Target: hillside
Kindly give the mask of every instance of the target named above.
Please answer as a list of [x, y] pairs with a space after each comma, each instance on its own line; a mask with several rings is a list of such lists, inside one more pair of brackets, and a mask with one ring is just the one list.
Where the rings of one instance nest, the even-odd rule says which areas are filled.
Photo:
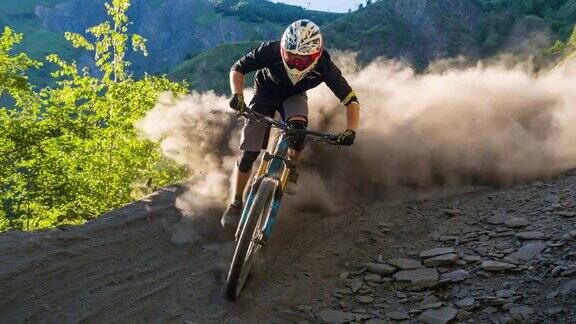
[[36, 232], [14, 232], [0, 235], [0, 319], [4, 322], [115, 322], [224, 323], [284, 322], [343, 323], [347, 322], [380, 323], [403, 320], [443, 323], [455, 318], [476, 323], [567, 323], [576, 321], [576, 279], [574, 213], [576, 198], [576, 175], [572, 173], [549, 181], [503, 189], [471, 188], [455, 193], [437, 193], [416, 201], [414, 195], [392, 202], [374, 203], [331, 214], [303, 211], [281, 215], [273, 237], [240, 300], [234, 303], [226, 302], [223, 296], [223, 283], [232, 247], [217, 231], [218, 211], [214, 210], [194, 219], [185, 218], [174, 204], [183, 187], [168, 187], [143, 200], [111, 212], [83, 226], [71, 226]]
[[480, 58], [492, 55], [502, 51], [515, 51], [525, 42], [546, 34], [544, 42], [536, 43], [534, 47], [543, 48], [550, 45], [555, 39], [566, 39], [576, 23], [576, 0], [543, 1], [533, 0], [501, 0], [497, 1], [477, 0], [440, 0], [436, 1], [416, 0], [391, 0], [375, 2], [332, 23], [325, 27], [325, 35], [330, 46], [360, 52], [359, 58], [364, 61], [369, 61], [379, 56], [404, 58], [421, 68], [426, 66], [428, 62], [440, 58], [453, 57], [461, 54], [474, 58]]
[[[294, 17], [313, 17], [329, 23], [341, 15], [304, 10], [300, 7], [274, 3], [262, 0], [242, 1], [226, 1], [227, 7], [217, 1], [205, 0], [132, 0], [128, 15], [132, 23], [131, 32], [140, 34], [146, 38], [150, 56], [144, 58], [138, 55], [129, 55], [129, 59], [133, 62], [131, 69], [139, 76], [145, 71], [152, 73], [166, 73], [185, 60], [220, 44], [235, 42], [276, 38], [285, 27], [283, 23], [275, 20], [280, 12], [285, 19], [295, 19]], [[43, 59], [47, 54], [56, 53], [67, 59], [76, 58], [84, 65], [93, 66], [92, 58], [70, 48], [62, 36], [65, 30], [84, 34], [86, 29], [104, 20], [105, 16], [104, 0], [87, 1], [81, 0], [28, 0], [23, 2], [5, 1], [0, 2], [0, 25], [7, 25], [25, 34], [24, 41], [18, 49], [26, 52], [35, 59]], [[33, 73], [33, 78], [41, 84], [47, 83], [48, 69]]]
[[[378, 57], [399, 58], [411, 63], [419, 70], [426, 68], [432, 60], [463, 55], [473, 60], [488, 57], [503, 52], [507, 52], [526, 57], [530, 55], [537, 56], [555, 41], [567, 39], [576, 21], [576, 0], [561, 0], [549, 2], [538, 2], [538, 0], [503, 0], [497, 1], [475, 0], [440, 0], [436, 1], [420, 0], [391, 0], [389, 1], [377, 1], [357, 11], [348, 14], [332, 22], [322, 26], [327, 46], [332, 48], [357, 52], [360, 63], [367, 63]], [[205, 74], [215, 75], [215, 78], [203, 78], [201, 89], [213, 89], [220, 93], [227, 93], [227, 84], [221, 81], [233, 61], [230, 56], [222, 55], [217, 51], [213, 55], [207, 54], [184, 62], [173, 75], [191, 80], [193, 84], [198, 84], [198, 75]], [[210, 57], [210, 62], [222, 73], [211, 74], [205, 62], [204, 57]]]
[[377, 2], [347, 16], [325, 27], [326, 42], [332, 47], [360, 52], [359, 58], [366, 62], [380, 56], [404, 58], [420, 67], [426, 66], [428, 62], [434, 59], [444, 57], [452, 57], [462, 53], [473, 56], [478, 56], [481, 52], [474, 39], [474, 32], [481, 23], [482, 18], [481, 9], [470, 1], [450, 0], [429, 1], [413, 0], [393, 0]]
[[[229, 85], [228, 74], [233, 63], [246, 53], [259, 45], [261, 42], [240, 42], [236, 43], [230, 43], [219, 45], [200, 54], [189, 60], [177, 66], [173, 71], [168, 74], [168, 77], [173, 80], [181, 80], [186, 79], [192, 88], [198, 91], [214, 90], [219, 93], [226, 93], [229, 89]], [[250, 79], [246, 81], [249, 86], [251, 81]]]

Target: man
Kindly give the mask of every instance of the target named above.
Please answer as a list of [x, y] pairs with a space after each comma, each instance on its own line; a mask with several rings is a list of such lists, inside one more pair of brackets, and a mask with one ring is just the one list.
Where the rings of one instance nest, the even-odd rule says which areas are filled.
[[[277, 110], [282, 118], [293, 128], [306, 129], [308, 120], [308, 109], [306, 91], [315, 87], [324, 82], [347, 108], [347, 129], [337, 137], [338, 144], [348, 146], [353, 145], [359, 121], [359, 102], [354, 92], [331, 59], [327, 51], [323, 50], [323, 40], [318, 26], [309, 20], [300, 20], [291, 24], [285, 31], [280, 41], [266, 42], [240, 59], [232, 66], [230, 74], [230, 83], [232, 95], [229, 106], [239, 112], [248, 109], [244, 101], [243, 93], [244, 87], [244, 76], [248, 73], [256, 71], [254, 79], [254, 96], [250, 103], [249, 109], [272, 117]], [[231, 179], [231, 196], [230, 203], [221, 220], [222, 226], [226, 228], [237, 226], [242, 210], [244, 190], [250, 178], [252, 167], [261, 150], [267, 147], [270, 128], [266, 124], [247, 119], [242, 132], [240, 149], [241, 153]], [[288, 157], [298, 164], [301, 154], [305, 144], [305, 137], [295, 136], [290, 139]]]

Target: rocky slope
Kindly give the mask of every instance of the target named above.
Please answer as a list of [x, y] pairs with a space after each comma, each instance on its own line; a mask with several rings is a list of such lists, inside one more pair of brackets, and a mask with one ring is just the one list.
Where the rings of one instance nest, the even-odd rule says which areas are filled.
[[552, 323], [576, 321], [576, 312], [573, 306], [576, 301], [576, 172], [552, 180], [502, 189], [474, 188], [404, 195], [403, 199], [360, 206], [335, 214], [302, 211], [289, 213], [284, 209], [271, 241], [241, 299], [234, 303], [226, 302], [223, 296], [223, 280], [232, 247], [218, 232], [216, 210], [206, 212], [191, 220], [183, 217], [174, 204], [183, 187], [168, 187], [148, 198], [107, 214], [85, 225], [30, 233], [8, 233], [0, 236], [0, 322], [132, 322], [211, 323], [296, 322], [363, 323], [414, 322], [437, 323], [455, 322]]
[[[301, 7], [285, 5], [262, 0], [239, 1], [235, 0], [220, 1], [212, 0], [132, 0], [127, 14], [132, 22], [130, 32], [141, 34], [148, 40], [147, 44], [150, 55], [145, 58], [139, 54], [133, 55], [129, 50], [128, 59], [133, 62], [131, 69], [139, 76], [145, 71], [149, 73], [167, 73], [183, 61], [220, 44], [276, 38], [285, 27], [285, 20], [293, 20], [299, 18], [314, 18], [325, 23], [337, 19], [341, 14], [305, 10]], [[43, 60], [46, 55], [56, 53], [66, 59], [77, 59], [82, 65], [93, 66], [92, 56], [74, 49], [64, 40], [64, 32], [69, 31], [85, 34], [86, 29], [107, 20], [104, 4], [106, 0], [85, 1], [81, 0], [30, 0], [21, 3], [7, 2], [0, 3], [0, 26], [6, 25], [25, 35], [22, 45], [18, 48], [37, 60]], [[33, 82], [43, 86], [52, 81], [49, 76], [49, 68], [38, 71], [31, 71]]]
[[447, 0], [434, 1], [420, 0], [393, 0], [377, 2], [360, 11], [354, 13], [327, 26], [325, 30], [327, 41], [332, 46], [342, 49], [360, 50], [360, 58], [368, 61], [379, 56], [402, 58], [406, 59], [420, 66], [424, 66], [431, 60], [465, 54], [471, 56], [479, 56], [480, 48], [473, 36], [484, 17], [481, 7], [471, 1]]
[[[204, 0], [169, 0], [158, 6], [150, 6], [146, 0], [134, 0], [131, 5], [128, 14], [133, 22], [132, 32], [143, 35], [147, 40], [150, 56], [146, 58], [134, 55], [129, 58], [134, 62], [133, 69], [140, 74], [145, 70], [151, 73], [158, 72], [166, 72], [179, 63], [203, 50], [211, 48], [219, 44], [247, 40], [252, 38], [261, 39], [271, 38], [278, 34], [280, 29], [279, 25], [247, 23], [241, 22], [238, 17], [229, 16], [225, 17], [217, 13], [212, 2]], [[80, 0], [69, 0], [54, 7], [49, 7], [40, 5], [35, 8], [35, 13], [47, 30], [58, 32], [72, 31], [82, 33], [90, 26], [98, 24], [106, 19], [104, 4], [105, 0], [100, 0], [87, 2]]]

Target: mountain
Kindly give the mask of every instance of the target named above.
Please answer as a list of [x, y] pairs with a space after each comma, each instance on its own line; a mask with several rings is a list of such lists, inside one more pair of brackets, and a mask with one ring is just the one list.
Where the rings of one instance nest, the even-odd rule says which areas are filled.
[[[139, 55], [129, 55], [128, 59], [133, 62], [132, 69], [139, 76], [145, 71], [151, 73], [167, 73], [181, 62], [217, 45], [226, 43], [277, 38], [285, 27], [284, 20], [288, 21], [300, 18], [311, 18], [327, 23], [339, 18], [342, 14], [326, 13], [305, 10], [301, 7], [274, 3], [263, 0], [222, 1], [202, 0], [132, 0], [128, 15], [132, 23], [131, 32], [140, 34], [148, 40], [147, 44], [150, 56], [144, 58]], [[41, 59], [49, 53], [57, 53], [65, 58], [77, 58], [83, 65], [92, 66], [92, 58], [71, 48], [63, 38], [63, 32], [70, 31], [84, 34], [87, 28], [105, 20], [106, 16], [104, 4], [106, 0], [28, 0], [20, 2], [4, 1], [0, 3], [0, 24], [13, 27], [16, 31], [25, 33], [25, 40], [18, 49], [29, 53], [32, 58]], [[34, 78], [46, 82], [48, 71], [44, 70], [34, 74]]]
[[[423, 69], [433, 60], [463, 55], [476, 59], [487, 57], [502, 51], [535, 55], [558, 39], [566, 40], [576, 21], [576, 0], [386, 0], [374, 1], [349, 14], [338, 14], [305, 10], [300, 7], [263, 0], [133, 0], [128, 15], [133, 22], [132, 30], [148, 39], [149, 56], [129, 55], [128, 59], [133, 62], [132, 68], [137, 76], [146, 71], [150, 73], [166, 73], [175, 79], [186, 79], [199, 90], [214, 89], [218, 92], [226, 92], [226, 74], [229, 66], [249, 48], [248, 43], [277, 38], [288, 23], [300, 18], [309, 18], [320, 24], [323, 29], [327, 47], [358, 52], [360, 61], [366, 63], [378, 57], [401, 58], [411, 63], [418, 69]], [[105, 19], [104, 0], [28, 0], [24, 1], [5, 1], [0, 4], [0, 24], [14, 27], [16, 31], [25, 33], [25, 40], [19, 49], [27, 52], [39, 60], [49, 53], [57, 53], [66, 58], [76, 58], [84, 65], [92, 65], [92, 58], [83, 53], [70, 48], [63, 38], [63, 31], [84, 32], [86, 28]], [[49, 69], [44, 69], [33, 73], [33, 79], [42, 85], [49, 82]]]
[[474, 32], [482, 21], [481, 9], [470, 1], [464, 0], [391, 0], [376, 2], [329, 25], [324, 28], [324, 33], [328, 46], [348, 50], [358, 51], [360, 60], [368, 61], [380, 56], [403, 58], [419, 66], [424, 66], [430, 61], [437, 58], [454, 56], [460, 53], [477, 56], [480, 50], [474, 39]]
[[[399, 58], [411, 63], [419, 70], [426, 68], [430, 61], [462, 55], [474, 59], [479, 59], [493, 55], [499, 52], [509, 52], [521, 56], [537, 56], [556, 39], [567, 39], [576, 21], [576, 0], [558, 0], [545, 2], [537, 0], [381, 0], [370, 4], [330, 22], [322, 25], [326, 47], [357, 52], [360, 63], [367, 63], [378, 57]], [[216, 48], [183, 63], [170, 76], [175, 79], [186, 78], [195, 86], [201, 84], [198, 90], [213, 89], [223, 94], [228, 91], [226, 76], [229, 68], [235, 60], [241, 56], [247, 45], [232, 44], [222, 48]], [[231, 50], [226, 56], [223, 49]], [[207, 62], [216, 68], [211, 69]], [[209, 75], [214, 77], [203, 77]]]
[[556, 39], [567, 39], [576, 21], [576, 0], [557, 0], [551, 1], [529, 0], [386, 0], [376, 2], [331, 23], [323, 28], [327, 44], [336, 48], [357, 51], [360, 59], [366, 62], [380, 56], [403, 58], [413, 63], [416, 67], [423, 68], [432, 60], [460, 55], [478, 58], [489, 56], [501, 51], [514, 51], [526, 49], [522, 45], [528, 41], [543, 37], [544, 41], [534, 44], [541, 49]]

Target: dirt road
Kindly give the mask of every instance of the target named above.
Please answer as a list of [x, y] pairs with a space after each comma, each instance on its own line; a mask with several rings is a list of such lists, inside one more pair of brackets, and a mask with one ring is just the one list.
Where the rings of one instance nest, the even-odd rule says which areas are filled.
[[[443, 191], [412, 196], [408, 199], [364, 205], [331, 215], [303, 211], [291, 219], [284, 213], [264, 256], [241, 299], [233, 304], [223, 298], [224, 277], [232, 249], [217, 229], [217, 209], [189, 222], [174, 206], [181, 187], [168, 187], [148, 198], [111, 212], [85, 225], [30, 233], [8, 233], [0, 236], [0, 323], [38, 322], [185, 322], [189, 323], [256, 322], [358, 322], [383, 323], [394, 320], [429, 321], [423, 314], [477, 322], [505, 321], [554, 322], [576, 322], [576, 248], [573, 243], [576, 235], [576, 173], [571, 173], [546, 182], [501, 189], [481, 188], [458, 189], [458, 193]], [[385, 274], [362, 263], [392, 264], [385, 260], [403, 258], [419, 262], [441, 275], [459, 269], [466, 272], [465, 279], [447, 284], [439, 277], [428, 287], [415, 287], [414, 282], [399, 279], [399, 266]], [[454, 255], [436, 265], [419, 253], [435, 247], [454, 248]], [[523, 247], [537, 241], [542, 248], [522, 262], [510, 260], [509, 256]], [[508, 261], [512, 268], [503, 271], [486, 269], [484, 261]], [[526, 223], [511, 227], [506, 222], [513, 218], [522, 218]], [[459, 301], [472, 297], [472, 306], [460, 306]], [[526, 237], [524, 232], [542, 232], [542, 236]]]

